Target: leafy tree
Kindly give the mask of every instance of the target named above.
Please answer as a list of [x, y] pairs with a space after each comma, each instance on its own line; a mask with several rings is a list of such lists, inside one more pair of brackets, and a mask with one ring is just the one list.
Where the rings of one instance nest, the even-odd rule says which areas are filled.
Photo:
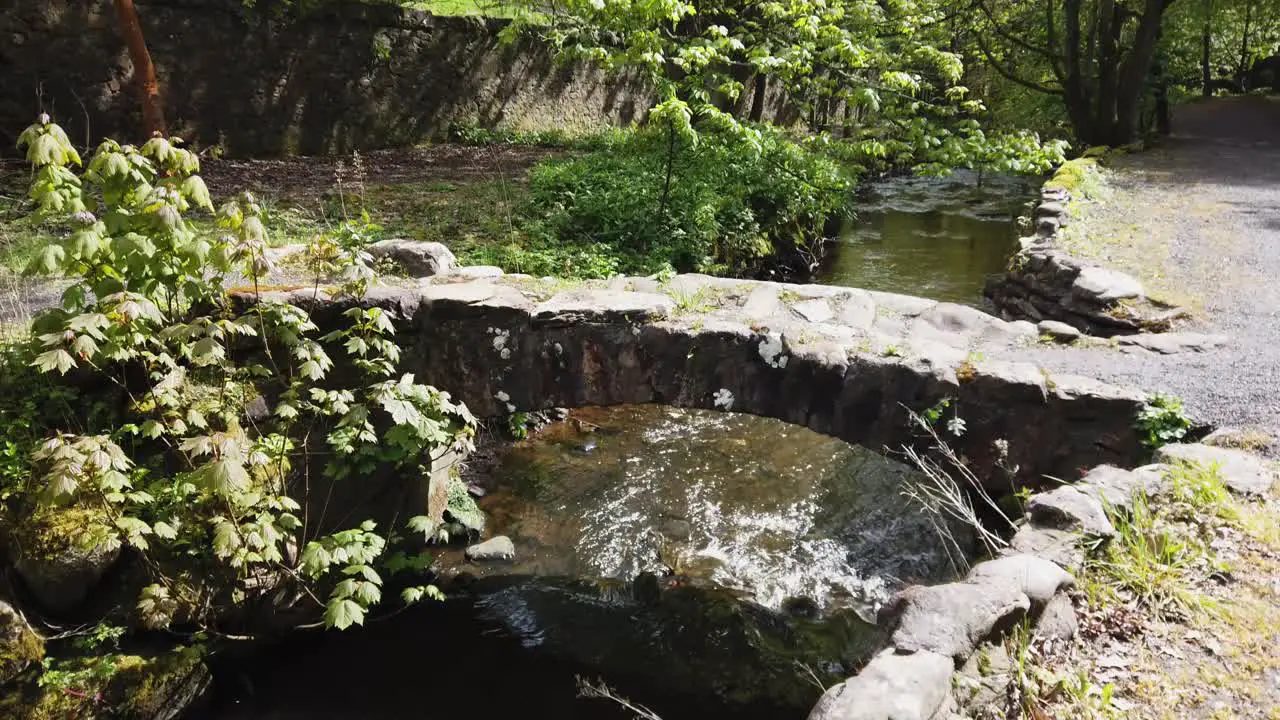
[[1190, 2], [1183, 1], [1168, 12], [1164, 29], [1162, 43], [1170, 64], [1170, 75], [1173, 82], [1187, 88], [1199, 88], [1201, 94], [1208, 97], [1221, 85], [1237, 91], [1248, 89], [1248, 73], [1256, 61], [1280, 52], [1280, 3], [1275, 0], [1197, 0]]
[[1061, 99], [1076, 137], [1086, 144], [1121, 145], [1132, 142], [1138, 136], [1140, 104], [1155, 55], [1165, 12], [1176, 0], [974, 0], [979, 11], [970, 38], [989, 67], [1013, 83]]

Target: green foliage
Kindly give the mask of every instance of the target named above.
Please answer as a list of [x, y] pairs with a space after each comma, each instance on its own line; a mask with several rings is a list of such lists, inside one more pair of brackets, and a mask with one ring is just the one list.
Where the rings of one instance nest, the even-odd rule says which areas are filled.
[[467, 145], [484, 146], [510, 144], [552, 148], [567, 148], [575, 146], [576, 140], [564, 131], [560, 129], [533, 131], [524, 131], [488, 128], [474, 124], [457, 124], [450, 127], [449, 136], [451, 141]]
[[[435, 452], [469, 447], [475, 420], [446, 394], [395, 371], [400, 355], [390, 318], [378, 307], [349, 309], [343, 325], [322, 337], [305, 309], [253, 292], [234, 300], [223, 285], [226, 277], [248, 278], [252, 289], [269, 269], [262, 209], [251, 193], [227, 203], [216, 214], [223, 233], [213, 238], [194, 230], [183, 214], [214, 207], [198, 174], [199, 160], [175, 141], [155, 138], [140, 148], [105, 141], [79, 176], [71, 169], [80, 162], [59, 128], [44, 117], [21, 136], [36, 171], [31, 195], [43, 215], [74, 213], [75, 232], [42, 250], [31, 270], [70, 278], [61, 307], [37, 317], [30, 346], [4, 359], [9, 367], [21, 356], [63, 406], [76, 396], [62, 376], [84, 377], [111, 388], [111, 423], [99, 424], [81, 408], [64, 416], [18, 402], [3, 411], [15, 419], [0, 442], [4, 494], [28, 526], [36, 519], [88, 513], [102, 533], [94, 542], [127, 546], [143, 557], [149, 583], [139, 590], [137, 611], [143, 625], [202, 631], [244, 603], [292, 601], [322, 612], [328, 626], [342, 628], [361, 623], [382, 596], [379, 567], [398, 533], [380, 532], [372, 519], [333, 532], [302, 512], [318, 482], [343, 483], [384, 471], [421, 475]], [[336, 277], [335, 293], [358, 297], [376, 280], [364, 247], [376, 230], [364, 216], [316, 240], [307, 261], [319, 277]], [[267, 404], [269, 414], [250, 412], [254, 400]], [[23, 449], [33, 436], [45, 437], [36, 448]], [[18, 388], [1, 382], [7, 395]]]
[[1168, 59], [1168, 76], [1172, 83], [1197, 95], [1202, 91], [1203, 77], [1201, 64], [1205, 31], [1209, 32], [1210, 70], [1213, 80], [1238, 81], [1252, 66], [1255, 61], [1280, 52], [1280, 3], [1275, 0], [1197, 0], [1172, 4], [1164, 24], [1161, 41], [1163, 55]]
[[852, 194], [852, 181], [835, 163], [768, 128], [741, 128], [724, 132], [704, 131], [695, 136], [689, 131], [653, 128], [619, 137], [608, 149], [537, 166], [530, 175], [530, 202], [524, 213], [528, 244], [494, 248], [483, 260], [522, 272], [573, 277], [607, 277], [617, 273], [654, 274], [668, 269], [748, 275], [771, 256], [807, 249], [821, 240], [827, 219], [846, 213]]
[[530, 418], [528, 413], [519, 411], [510, 414], [507, 419], [507, 429], [513, 439], [522, 440], [527, 438], [529, 433]]
[[1197, 595], [1190, 588], [1193, 576], [1207, 568], [1211, 553], [1205, 538], [1190, 537], [1169, 521], [1162, 510], [1143, 494], [1134, 498], [1128, 512], [1111, 512], [1118, 536], [1107, 545], [1101, 555], [1089, 561], [1089, 568], [1098, 576], [1104, 578], [1108, 588], [1115, 598], [1134, 601], [1157, 614], [1174, 614], [1191, 610], [1199, 606]]
[[689, 143], [709, 124], [723, 131], [747, 120], [763, 121], [766, 96], [759, 94], [762, 86], [786, 99], [813, 132], [838, 134], [837, 152], [860, 166], [917, 165], [1023, 170], [1044, 165], [1036, 156], [1059, 154], [1060, 148], [1026, 132], [984, 133], [976, 124], [985, 107], [960, 82], [965, 70], [953, 8], [941, 2], [876, 2], [872, 0], [836, 0], [819, 3], [744, 3], [727, 0], [700, 3], [666, 0], [640, 4], [616, 0], [569, 0], [514, 23], [504, 32], [508, 39], [526, 31], [550, 43], [562, 60], [589, 60], [610, 70], [637, 74], [657, 87], [657, 103], [650, 111], [648, 125], [673, 130]]
[[1191, 420], [1185, 415], [1181, 401], [1176, 397], [1163, 393], [1155, 393], [1148, 400], [1135, 419], [1135, 427], [1140, 433], [1144, 446], [1153, 450], [1164, 445], [1177, 442], [1184, 438], [1191, 425]]
[[1061, 165], [1045, 185], [1046, 188], [1067, 190], [1075, 199], [1083, 199], [1097, 197], [1101, 187], [1101, 177], [1096, 158], [1087, 156], [1074, 159]]

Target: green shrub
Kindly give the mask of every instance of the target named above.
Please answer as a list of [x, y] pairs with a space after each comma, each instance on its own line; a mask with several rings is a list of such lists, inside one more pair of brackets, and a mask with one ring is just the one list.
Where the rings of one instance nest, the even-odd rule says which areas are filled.
[[[36, 317], [26, 355], [7, 358], [4, 369], [27, 382], [0, 392], [56, 399], [73, 410], [59, 415], [57, 403], [9, 404], [0, 419], [14, 419], [0, 434], [0, 475], [8, 504], [60, 528], [73, 520], [64, 507], [84, 508], [108, 536], [100, 542], [130, 546], [151, 583], [138, 589], [137, 620], [147, 627], [199, 634], [256, 603], [274, 612], [323, 613], [325, 625], [341, 629], [363, 623], [366, 613], [382, 601], [382, 572], [395, 572], [387, 556], [415, 550], [407, 538], [432, 535], [443, 507], [407, 518], [406, 528], [379, 528], [375, 519], [311, 520], [304, 508], [321, 499], [320, 485], [365, 483], [382, 473], [421, 477], [438, 451], [470, 449], [474, 418], [448, 395], [396, 371], [400, 356], [391, 317], [379, 308], [354, 304], [324, 336], [304, 308], [256, 292], [269, 269], [262, 205], [248, 192], [217, 211], [218, 234], [207, 234], [186, 219], [214, 207], [199, 171], [199, 158], [173, 140], [155, 137], [139, 148], [105, 140], [85, 164], [61, 128], [44, 115], [19, 138], [33, 169], [30, 196], [40, 217], [69, 222], [75, 230], [34, 256], [30, 271], [70, 279], [60, 306]], [[311, 243], [307, 263], [316, 278], [337, 278], [333, 293], [358, 299], [376, 279], [365, 248], [376, 228], [349, 220]], [[410, 586], [401, 593], [405, 604], [440, 594], [429, 586]], [[106, 405], [105, 422], [94, 419], [97, 403]], [[225, 287], [231, 278], [244, 283], [244, 292]]]
[[835, 162], [804, 147], [774, 130], [701, 131], [696, 142], [662, 129], [646, 129], [602, 140], [599, 149], [581, 156], [548, 161], [534, 168], [530, 177], [530, 202], [523, 212], [526, 243], [485, 248], [480, 260], [529, 273], [581, 277], [605, 277], [616, 273], [650, 274], [668, 270], [747, 276], [797, 257], [812, 259], [828, 219], [848, 211], [854, 185]]

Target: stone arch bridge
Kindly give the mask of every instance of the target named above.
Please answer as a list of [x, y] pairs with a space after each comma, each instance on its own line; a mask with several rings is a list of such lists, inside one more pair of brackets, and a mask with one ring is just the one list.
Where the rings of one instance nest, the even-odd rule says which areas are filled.
[[[374, 288], [360, 303], [384, 308], [395, 316], [405, 371], [449, 392], [482, 417], [560, 407], [638, 403], [739, 411], [775, 418], [882, 451], [923, 442], [923, 433], [910, 422], [908, 409], [919, 412], [949, 400], [946, 418], [961, 417], [965, 430], [958, 437], [940, 426], [940, 431], [986, 481], [1007, 487], [1012, 475], [1031, 483], [1045, 475], [1074, 480], [1082, 469], [1105, 463], [1132, 467], [1142, 451], [1132, 423], [1145, 398], [1141, 393], [1074, 376], [1054, 375], [1018, 358], [1019, 350], [1040, 341], [1034, 324], [1004, 321], [970, 307], [860, 289], [721, 279], [698, 275], [575, 282], [496, 273], [461, 273], [419, 279], [407, 286]], [[351, 300], [314, 299], [311, 289], [273, 294], [310, 308], [320, 328], [334, 327]]]

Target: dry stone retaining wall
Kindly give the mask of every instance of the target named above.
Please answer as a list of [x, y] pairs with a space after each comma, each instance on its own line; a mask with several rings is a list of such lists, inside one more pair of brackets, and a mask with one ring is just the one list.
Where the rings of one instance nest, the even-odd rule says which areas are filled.
[[[982, 361], [983, 350], [1015, 351], [1040, 331], [1029, 322], [1006, 322], [965, 306], [850, 288], [728, 280], [687, 274], [666, 282], [644, 277], [577, 283], [453, 267], [443, 246], [408, 248], [396, 244], [381, 251], [430, 254], [432, 275], [405, 287], [377, 289], [358, 302], [388, 310], [396, 320], [405, 369], [459, 397], [481, 417], [556, 407], [649, 402], [756, 413], [780, 419], [870, 447], [893, 449], [921, 443], [907, 415], [948, 399], [967, 428], [952, 444], [986, 483], [1003, 491], [1050, 476], [1084, 479], [1034, 494], [1005, 551], [975, 567], [959, 582], [906, 588], [880, 610], [888, 641], [858, 674], [826, 691], [809, 715], [809, 720], [938, 720], [951, 717], [958, 701], [954, 675], [973, 665], [974, 650], [1027, 619], [1041, 633], [1067, 638], [1076, 633], [1076, 615], [1066, 592], [1075, 583], [1067, 568], [1080, 564], [1084, 538], [1107, 538], [1115, 533], [1103, 505], [1121, 508], [1139, 491], [1155, 495], [1165, 490], [1167, 463], [1188, 461], [1217, 464], [1235, 491], [1255, 493], [1273, 480], [1269, 467], [1245, 453], [1200, 445], [1170, 446], [1157, 455], [1156, 464], [1125, 471], [1144, 455], [1131, 423], [1145, 396], [1078, 377], [1051, 377], [1029, 363]], [[355, 301], [327, 298], [302, 290], [272, 294], [305, 306], [321, 329], [339, 322], [339, 315]]]
[[[633, 76], [607, 74], [588, 64], [561, 65], [535, 40], [523, 39], [506, 46], [499, 41], [506, 20], [435, 16], [384, 2], [329, 2], [311, 10], [288, 9], [280, 0], [258, 0], [252, 9], [234, 0], [138, 0], [139, 16], [157, 71], [170, 130], [204, 146], [220, 143], [234, 155], [319, 154], [408, 145], [439, 137], [457, 123], [520, 130], [587, 130], [639, 120], [651, 105], [651, 91]], [[140, 124], [140, 108], [131, 82], [132, 70], [111, 2], [80, 0], [24, 0], [0, 4], [0, 145], [11, 149], [18, 133], [43, 110], [53, 115], [76, 143], [97, 144], [104, 136], [135, 140]], [[795, 117], [776, 92], [765, 97], [766, 115], [783, 119]], [[740, 100], [746, 108], [753, 101], [750, 91]]]
[[1186, 312], [1179, 308], [1160, 305], [1147, 298], [1141, 282], [1127, 274], [1086, 262], [1061, 248], [1061, 230], [1071, 222], [1070, 193], [1064, 189], [1045, 187], [1033, 217], [1035, 235], [1020, 239], [1021, 249], [1014, 257], [1007, 272], [988, 283], [986, 293], [1002, 317], [1044, 323], [1043, 331], [1052, 336], [1070, 340], [1071, 331], [1101, 337], [1166, 331]]
[[[235, 155], [317, 154], [407, 145], [438, 137], [458, 123], [523, 130], [584, 130], [638, 120], [651, 104], [647, 89], [626, 76], [610, 77], [586, 65], [560, 67], [546, 50], [529, 40], [504, 47], [498, 37], [506, 21], [459, 17], [436, 17], [389, 3], [333, 2], [307, 13], [284, 9], [276, 0], [260, 0], [253, 9], [221, 0], [138, 0], [139, 13], [161, 85], [162, 97], [171, 131], [204, 146], [218, 143]], [[138, 100], [131, 84], [132, 69], [111, 3], [76, 0], [25, 1], [0, 5], [0, 144], [11, 149], [16, 136], [43, 109], [53, 114], [75, 142], [97, 144], [103, 137], [134, 138], [140, 126]]]

